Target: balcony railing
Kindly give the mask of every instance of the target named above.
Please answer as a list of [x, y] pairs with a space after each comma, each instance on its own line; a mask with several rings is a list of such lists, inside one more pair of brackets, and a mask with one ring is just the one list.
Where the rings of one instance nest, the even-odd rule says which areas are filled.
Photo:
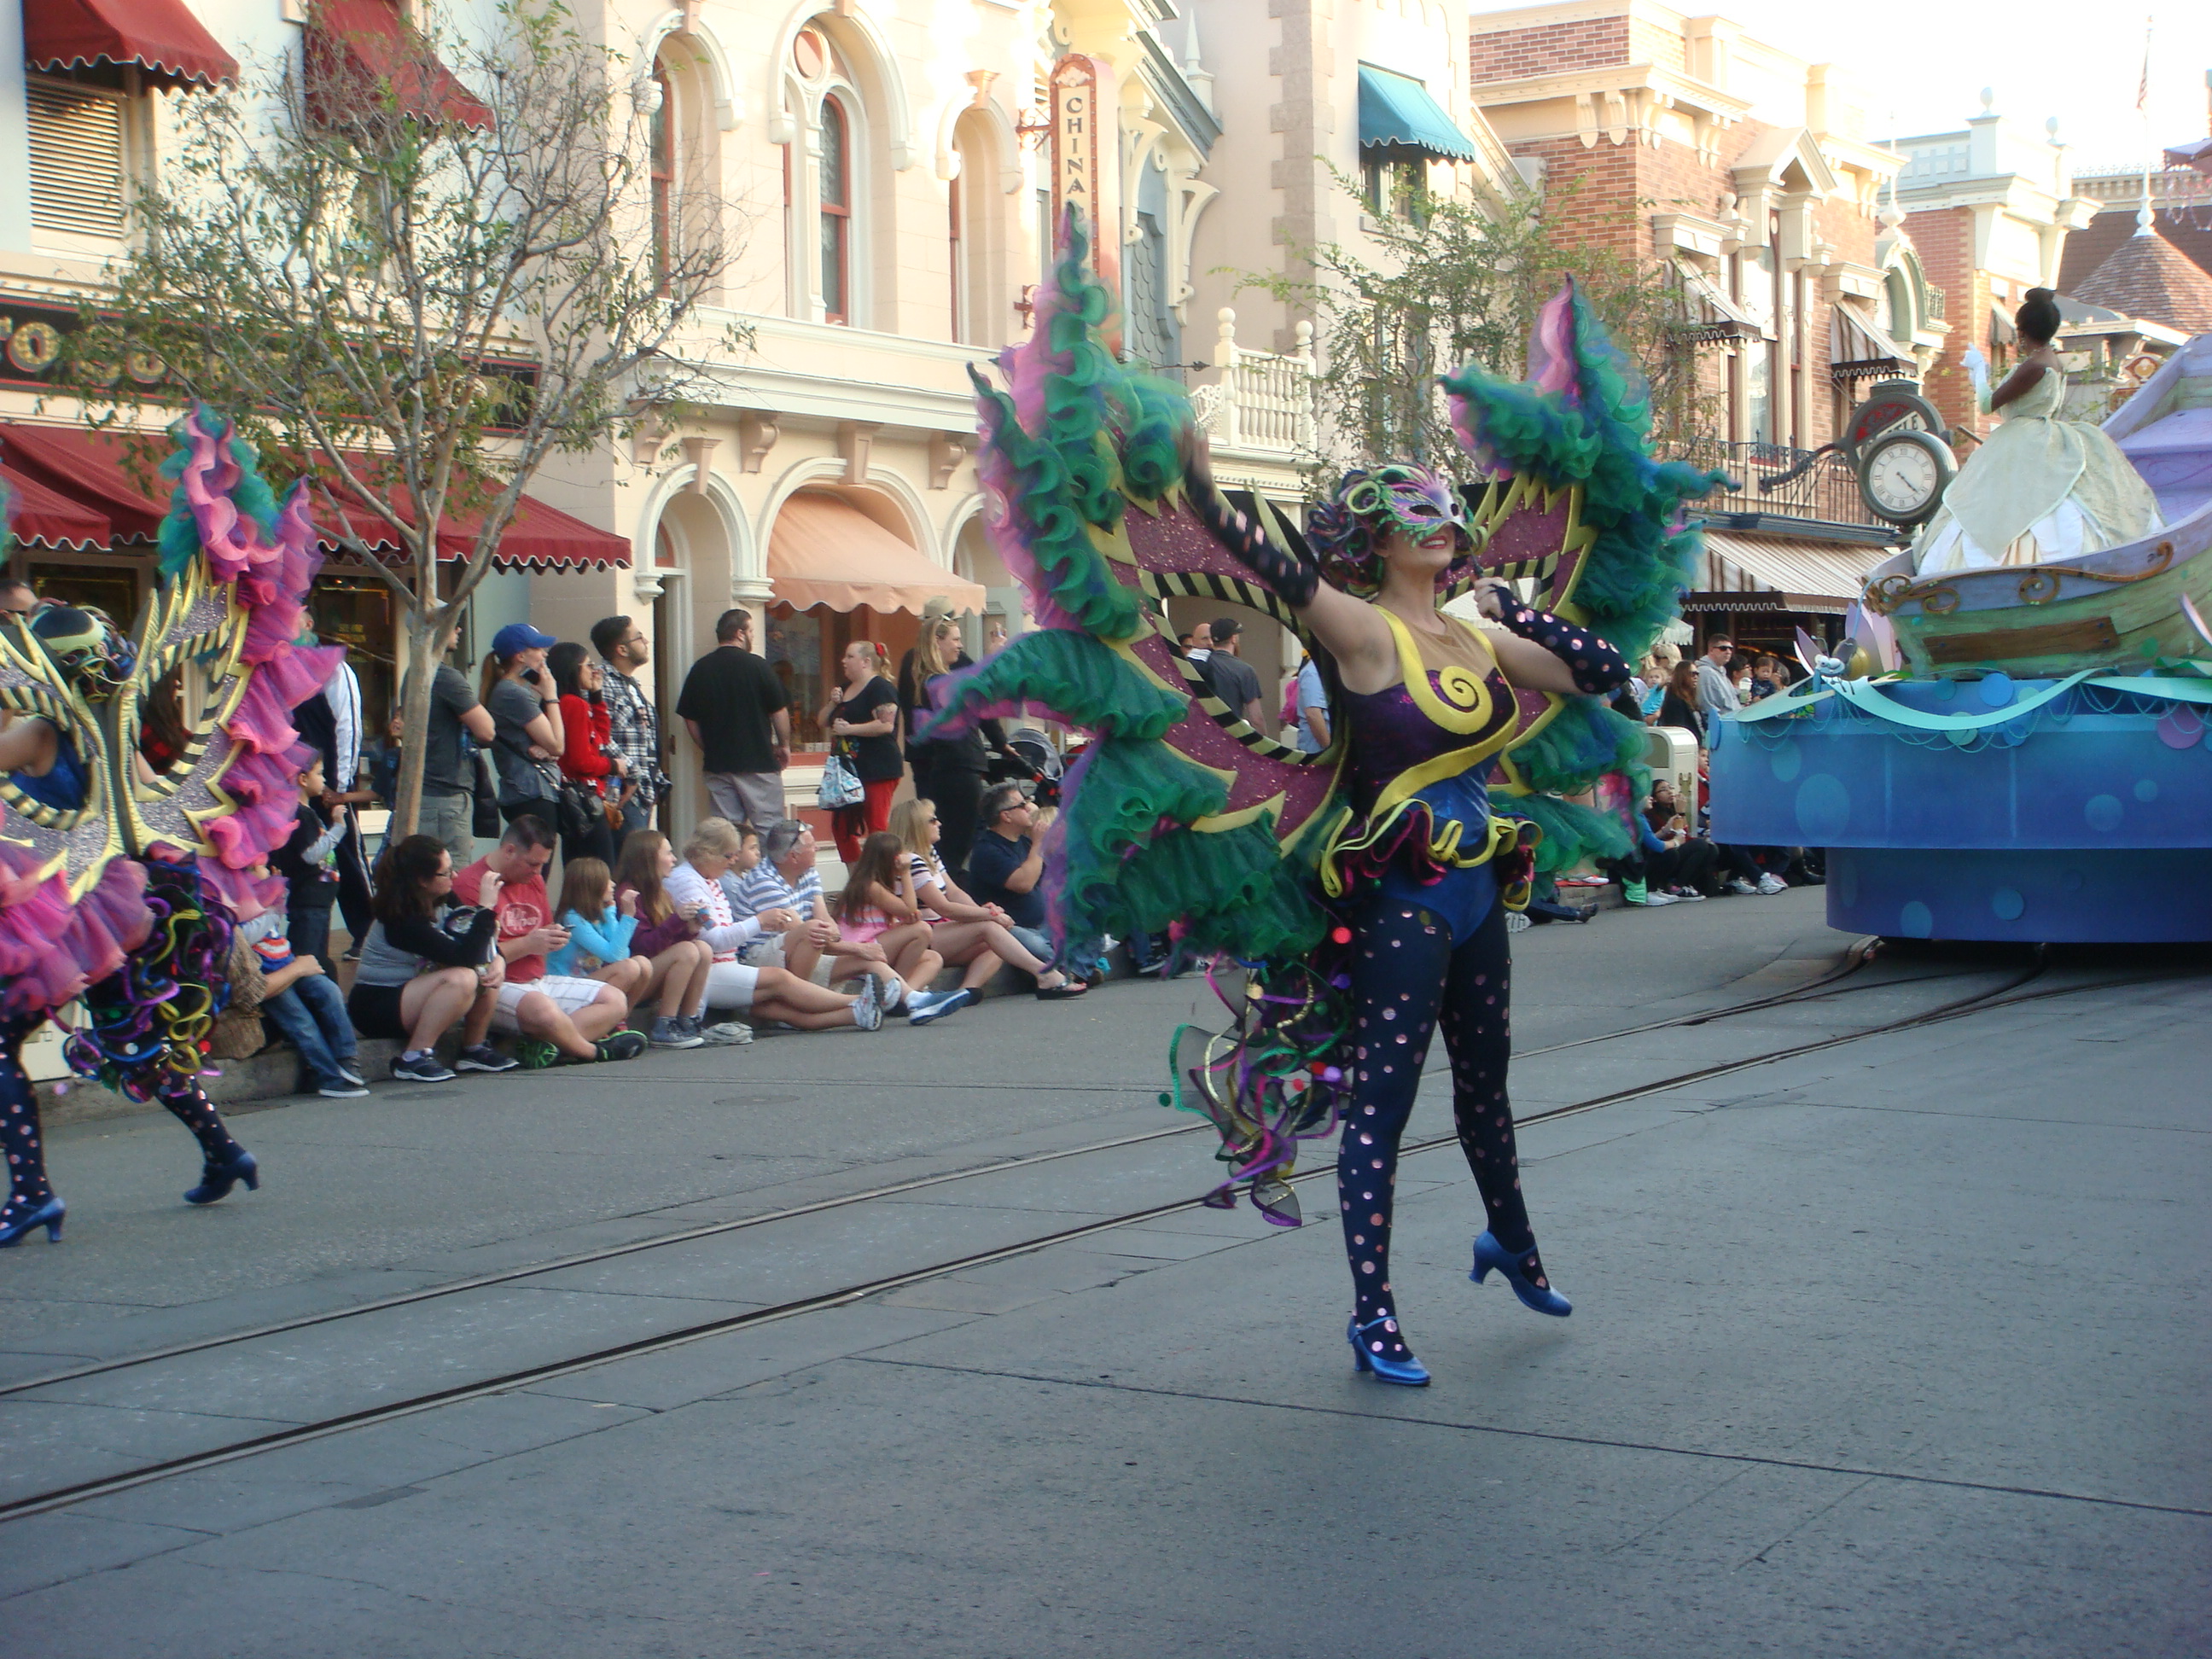
[[1235, 337], [1236, 313], [1225, 307], [1219, 311], [1214, 365], [1220, 373], [1217, 383], [1195, 388], [1191, 398], [1200, 423], [1214, 445], [1229, 451], [1297, 456], [1312, 454], [1315, 446], [1315, 364], [1312, 323], [1300, 320], [1295, 330], [1296, 349], [1289, 355], [1257, 351], [1238, 346]]
[[1839, 453], [1819, 454], [1787, 446], [1698, 439], [1684, 447], [1678, 458], [1696, 465], [1726, 471], [1735, 487], [1725, 487], [1704, 498], [1694, 510], [1711, 518], [1734, 514], [1753, 514], [1887, 529], [1887, 523], [1870, 514], [1858, 491], [1856, 471]]

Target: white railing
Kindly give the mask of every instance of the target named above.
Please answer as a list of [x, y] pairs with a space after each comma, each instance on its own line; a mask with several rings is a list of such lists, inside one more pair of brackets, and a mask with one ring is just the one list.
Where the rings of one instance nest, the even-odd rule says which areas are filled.
[[1312, 323], [1300, 320], [1295, 329], [1296, 349], [1289, 355], [1251, 350], [1239, 346], [1235, 338], [1236, 312], [1225, 307], [1219, 311], [1215, 364], [1221, 375], [1217, 386], [1200, 388], [1195, 400], [1214, 444], [1224, 449], [1291, 455], [1312, 453], [1315, 445], [1315, 365]]

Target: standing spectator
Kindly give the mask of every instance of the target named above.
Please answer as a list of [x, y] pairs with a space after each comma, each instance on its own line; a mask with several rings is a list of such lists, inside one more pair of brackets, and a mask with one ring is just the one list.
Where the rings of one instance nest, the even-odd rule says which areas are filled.
[[[908, 854], [909, 878], [924, 916], [933, 923], [932, 945], [945, 962], [964, 969], [961, 987], [951, 995], [969, 999], [992, 979], [1003, 962], [1033, 975], [1040, 1000], [1055, 1000], [1082, 994], [1089, 988], [1032, 953], [1010, 930], [1011, 915], [1000, 906], [980, 904], [953, 883], [935, 849], [942, 828], [932, 802], [918, 797], [901, 805], [893, 812], [894, 831]], [[939, 1005], [931, 1017], [953, 1011], [951, 1006]]]
[[[288, 912], [273, 907], [236, 924], [237, 937], [254, 950], [265, 981], [259, 1012], [291, 1042], [319, 1094], [330, 1099], [367, 1098], [366, 1078], [358, 1070], [356, 1033], [347, 1015], [344, 995], [313, 956], [295, 953], [288, 938]], [[255, 866], [256, 876], [266, 874], [268, 865]]]
[[360, 1036], [402, 1041], [405, 1047], [390, 1065], [395, 1079], [441, 1083], [456, 1075], [436, 1059], [435, 1044], [453, 1024], [465, 1018], [458, 1067], [495, 1073], [514, 1068], [516, 1062], [490, 1048], [486, 1041], [505, 967], [497, 951], [493, 913], [484, 908], [458, 917], [451, 902], [454, 870], [450, 853], [435, 836], [417, 833], [387, 848], [377, 864], [372, 898], [374, 916], [347, 1005], [347, 1014]]
[[556, 691], [544, 667], [548, 650], [559, 641], [526, 623], [510, 623], [497, 631], [483, 665], [482, 699], [495, 727], [493, 754], [500, 781], [498, 801], [502, 817], [510, 824], [526, 813], [539, 819], [551, 834], [557, 834], [559, 814], [556, 763], [566, 744]]
[[820, 718], [867, 791], [862, 804], [838, 809], [833, 824], [841, 857], [848, 866], [857, 862], [867, 836], [888, 829], [892, 799], [905, 773], [896, 736], [899, 711], [896, 689], [886, 676], [890, 665], [882, 647], [870, 641], [854, 641], [841, 659], [844, 679], [841, 695], [831, 696]]
[[399, 772], [403, 757], [404, 720], [396, 711], [388, 720], [383, 737], [370, 746], [364, 757], [372, 793], [380, 805], [388, 811], [396, 809]]
[[759, 824], [784, 817], [783, 772], [789, 764], [791, 736], [787, 693], [764, 660], [751, 651], [752, 623], [749, 612], [737, 607], [722, 612], [716, 623], [717, 647], [692, 664], [679, 696], [677, 712], [702, 751], [705, 780], [714, 811], [731, 822]]
[[996, 907], [1007, 915], [1013, 936], [1037, 959], [1051, 964], [1057, 954], [1046, 931], [1046, 907], [1038, 887], [1044, 866], [1039, 837], [1048, 819], [1017, 783], [999, 784], [986, 793], [982, 804], [983, 828], [970, 854], [968, 886], [978, 902]]
[[351, 811], [343, 805], [331, 810], [331, 818], [325, 820], [319, 802], [325, 793], [322, 763], [318, 757], [296, 778], [299, 794], [295, 830], [287, 842], [272, 854], [269, 863], [288, 882], [287, 931], [290, 950], [315, 960], [325, 975], [336, 972], [328, 953], [331, 909], [337, 890], [337, 878], [331, 863]]
[[927, 989], [945, 963], [932, 944], [932, 930], [915, 896], [903, 846], [897, 836], [886, 831], [869, 835], [849, 871], [847, 885], [833, 912], [843, 938], [853, 942], [877, 945], [905, 988], [900, 1000], [910, 1015], [924, 1013], [944, 1000]]
[[945, 676], [973, 665], [961, 646], [958, 619], [942, 611], [925, 617], [915, 649], [902, 665], [897, 697], [906, 721], [907, 757], [913, 766], [915, 792], [936, 800], [943, 823], [942, 856], [956, 872], [963, 868], [975, 834], [989, 747], [1005, 748], [1005, 737], [995, 721], [985, 721], [957, 738], [922, 739], [918, 734], [938, 707], [939, 684]]
[[1265, 714], [1259, 675], [1240, 658], [1242, 625], [1236, 618], [1224, 617], [1212, 621], [1208, 629], [1212, 644], [1204, 664], [1204, 676], [1214, 696], [1235, 714], [1247, 720], [1255, 730], [1265, 731]]
[[1706, 725], [1699, 709], [1699, 665], [1686, 662], [1676, 663], [1662, 697], [1656, 724], [1690, 731], [1701, 749], [1707, 745]]
[[553, 921], [543, 877], [556, 835], [534, 812], [518, 814], [489, 855], [453, 875], [452, 890], [460, 900], [495, 912], [499, 952], [506, 964], [491, 1028], [521, 1036], [515, 1057], [527, 1069], [556, 1065], [562, 1057], [584, 1061], [630, 1060], [648, 1046], [644, 1034], [622, 1030], [629, 1006], [620, 988], [589, 979], [548, 975], [545, 959], [568, 942], [568, 932]]
[[[741, 919], [734, 915], [720, 880], [726, 872], [749, 870], [759, 859], [759, 842], [725, 819], [711, 817], [702, 821], [685, 843], [683, 860], [665, 880], [666, 893], [678, 907], [700, 906], [701, 935], [715, 951], [708, 990], [708, 1005], [814, 1030], [850, 1024], [872, 1031], [883, 1023], [884, 1002], [876, 975], [866, 978], [858, 998], [838, 994], [775, 965], [750, 966], [738, 961], [738, 949], [770, 928], [788, 928], [799, 920], [790, 911], [774, 911]], [[751, 1041], [749, 1030], [736, 1041]]]
[[592, 819], [580, 834], [562, 834], [563, 864], [581, 858], [597, 859], [611, 868], [615, 854], [613, 830], [606, 810], [617, 799], [625, 762], [614, 751], [600, 670], [581, 645], [562, 641], [548, 653], [547, 666], [558, 692], [564, 745], [560, 763], [561, 775], [589, 793]]
[[1708, 731], [1713, 720], [1740, 708], [1741, 702], [1729, 667], [1733, 653], [1733, 642], [1726, 635], [1717, 635], [1708, 641], [1705, 655], [1696, 663], [1697, 703]]
[[649, 641], [627, 615], [600, 619], [589, 634], [594, 650], [599, 653], [612, 744], [623, 760], [619, 800], [623, 816], [617, 835], [617, 848], [630, 835], [652, 824], [654, 806], [663, 799], [668, 781], [662, 769], [662, 744], [659, 718], [653, 697], [635, 678], [649, 661]]
[[677, 868], [676, 853], [665, 835], [645, 828], [626, 840], [617, 875], [617, 908], [627, 904], [635, 924], [629, 946], [633, 957], [647, 961], [653, 971], [645, 994], [658, 1000], [652, 1040], [655, 1047], [695, 1048], [707, 1042], [702, 1028], [714, 957], [713, 948], [700, 936], [704, 902], [679, 907], [665, 890], [665, 879]]
[[441, 662], [434, 672], [426, 735], [418, 830], [446, 847], [456, 868], [474, 858], [473, 812], [474, 771], [470, 743], [488, 747], [495, 741], [495, 726], [462, 673], [449, 663]]
[[[355, 814], [374, 796], [360, 775], [360, 763], [365, 736], [359, 680], [350, 665], [342, 656], [333, 674], [322, 690], [293, 710], [295, 729], [321, 755], [323, 785], [317, 802], [327, 818], [341, 805], [350, 809], [341, 821], [342, 833], [331, 854], [330, 866], [337, 884], [337, 903], [343, 915], [350, 940], [346, 959], [358, 960], [358, 946], [369, 925], [369, 882], [365, 853]], [[318, 958], [326, 960], [325, 950], [317, 947]]]
[[1202, 666], [1211, 654], [1213, 642], [1209, 624], [1202, 623], [1195, 627], [1190, 635], [1185, 636], [1185, 653], [1191, 661]]
[[1318, 754], [1327, 749], [1332, 738], [1326, 686], [1318, 663], [1309, 654], [1303, 661], [1294, 682], [1297, 748], [1304, 753]]

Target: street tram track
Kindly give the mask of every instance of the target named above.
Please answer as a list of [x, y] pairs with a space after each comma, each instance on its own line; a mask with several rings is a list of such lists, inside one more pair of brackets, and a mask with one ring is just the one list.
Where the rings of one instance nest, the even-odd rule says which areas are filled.
[[[406, 1291], [375, 1298], [0, 1384], [0, 1399], [64, 1383], [513, 1282], [943, 1186], [1206, 1131], [1211, 1125], [1197, 1120], [1127, 1136], [921, 1176], [797, 1205]], [[1838, 993], [1825, 988], [1858, 972], [1873, 960], [1878, 941], [1869, 936], [1847, 947], [1839, 967], [1791, 991], [1515, 1054], [1516, 1060], [1677, 1026], [1686, 1026], [1791, 1003], [1819, 1000]], [[1970, 969], [1960, 975], [1919, 975], [1886, 983], [1903, 985], [1986, 971]]]
[[[814, 1313], [1200, 1207], [1204, 1198], [1193, 1196], [1150, 1206], [774, 1304], [296, 1425], [217, 1447], [0, 1502], [0, 1522], [26, 1517], [176, 1476], [580, 1373], [621, 1359], [639, 1358]], [[982, 1176], [1137, 1145], [1209, 1127], [1199, 1123], [933, 1176], [507, 1271], [30, 1379], [0, 1388], [0, 1396], [18, 1395], [71, 1380], [150, 1366], [173, 1358], [588, 1263]], [[1517, 1117], [1516, 1127], [1530, 1127], [1878, 1036], [1941, 1024], [2001, 1007], [2130, 986], [2202, 976], [2202, 970], [2136, 975], [2025, 991], [2051, 968], [2040, 949], [2033, 965], [2005, 984], [1881, 1024], [1705, 1066]], [[1448, 1134], [1404, 1146], [1407, 1157], [1457, 1145]], [[1613, 1034], [1620, 1036], [1711, 1018], [1724, 1009]], [[1291, 1177], [1299, 1184], [1333, 1176], [1333, 1164]], [[1818, 998], [1786, 994], [1760, 1000], [1762, 1006]], [[1855, 967], [1814, 983], [1832, 984]], [[1953, 976], [1922, 975], [1900, 984]]]

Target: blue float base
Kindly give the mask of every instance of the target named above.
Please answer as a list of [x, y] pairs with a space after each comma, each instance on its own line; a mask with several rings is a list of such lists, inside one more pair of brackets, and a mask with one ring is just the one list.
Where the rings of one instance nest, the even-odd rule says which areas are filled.
[[1838, 930], [1909, 938], [2038, 943], [2181, 943], [2212, 941], [2212, 853], [2201, 848], [2037, 850], [1830, 848], [1826, 853], [1828, 921]]

